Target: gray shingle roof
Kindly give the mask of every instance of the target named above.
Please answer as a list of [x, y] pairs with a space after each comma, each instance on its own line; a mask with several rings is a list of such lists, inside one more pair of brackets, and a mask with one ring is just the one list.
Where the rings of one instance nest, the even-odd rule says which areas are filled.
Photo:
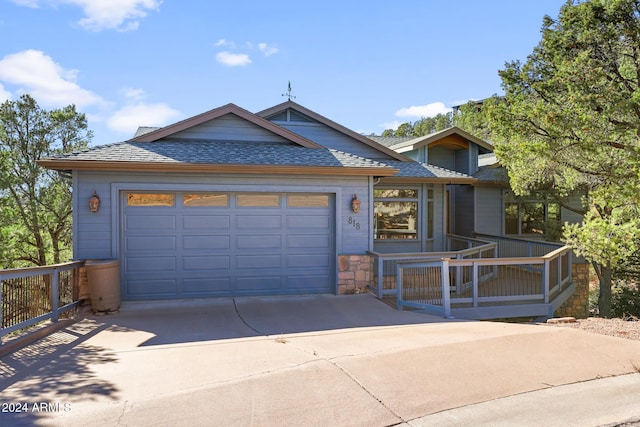
[[508, 182], [508, 175], [506, 169], [503, 167], [495, 167], [490, 165], [488, 166], [481, 166], [477, 172], [473, 176], [480, 181], [491, 182], [499, 182], [507, 184]]
[[382, 168], [387, 166], [374, 160], [331, 149], [306, 148], [294, 144], [216, 141], [204, 140], [178, 140], [174, 139], [151, 142], [123, 142], [95, 147], [84, 151], [60, 155], [56, 159], [101, 161], [112, 162], [146, 162], [206, 164], [265, 165], [288, 166], [366, 167], [373, 168]]
[[384, 160], [383, 163], [400, 171], [393, 177], [420, 178], [433, 178], [456, 179], [464, 178], [471, 179], [473, 178], [468, 175], [433, 165], [419, 162], [407, 162]]

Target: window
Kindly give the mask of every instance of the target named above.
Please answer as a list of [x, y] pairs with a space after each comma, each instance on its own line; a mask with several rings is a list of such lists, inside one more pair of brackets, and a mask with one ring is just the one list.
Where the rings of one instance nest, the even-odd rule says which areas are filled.
[[427, 238], [429, 239], [433, 238], [434, 230], [434, 211], [433, 192], [433, 188], [428, 188], [427, 191]]
[[418, 189], [390, 189], [374, 189], [374, 206], [375, 224], [374, 239], [417, 239], [418, 203]]
[[280, 207], [280, 194], [262, 193], [245, 193], [243, 194], [237, 194], [237, 207]]
[[325, 194], [316, 195], [312, 194], [289, 194], [287, 198], [288, 207], [316, 208], [325, 208], [329, 206], [329, 196]]
[[149, 207], [154, 206], [161, 206], [174, 207], [174, 194], [156, 193], [127, 193], [127, 206], [145, 206]]
[[197, 193], [195, 194], [185, 194], [183, 200], [183, 204], [187, 207], [228, 207], [228, 195], [224, 193]]
[[545, 235], [550, 238], [557, 239], [557, 234], [561, 228], [560, 207], [557, 203], [553, 203], [546, 201], [542, 195], [536, 200], [529, 200], [525, 199], [519, 200], [510, 192], [505, 193], [504, 228], [505, 235]]

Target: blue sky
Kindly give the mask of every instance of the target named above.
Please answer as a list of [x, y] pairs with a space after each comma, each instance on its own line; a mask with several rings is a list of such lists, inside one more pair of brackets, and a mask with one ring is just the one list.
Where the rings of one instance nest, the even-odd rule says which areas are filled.
[[43, 108], [58, 108], [72, 103], [88, 116], [90, 128], [94, 131], [93, 145], [125, 140], [132, 136], [138, 125], [163, 126], [231, 102], [254, 113], [287, 100], [283, 95], [290, 80], [295, 101], [353, 130], [369, 134], [435, 114], [468, 100], [485, 98], [501, 91], [498, 72], [508, 60], [525, 59], [539, 40], [543, 15], [556, 16], [564, 0], [458, 0], [454, 2], [429, 0], [402, 1], [293, 1], [121, 0], [0, 0], [0, 101], [17, 98], [23, 93], [30, 93]]

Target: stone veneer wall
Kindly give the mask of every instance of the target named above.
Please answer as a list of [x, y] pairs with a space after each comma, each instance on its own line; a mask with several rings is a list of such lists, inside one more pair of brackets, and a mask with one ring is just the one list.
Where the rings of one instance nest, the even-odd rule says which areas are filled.
[[575, 285], [575, 293], [554, 312], [554, 317], [573, 317], [579, 319], [583, 319], [589, 317], [589, 278], [590, 264], [584, 263], [572, 265], [572, 280]]
[[371, 255], [338, 255], [338, 294], [347, 294], [362, 293], [366, 291], [367, 286], [372, 284], [373, 277], [372, 273], [373, 269], [373, 261]]

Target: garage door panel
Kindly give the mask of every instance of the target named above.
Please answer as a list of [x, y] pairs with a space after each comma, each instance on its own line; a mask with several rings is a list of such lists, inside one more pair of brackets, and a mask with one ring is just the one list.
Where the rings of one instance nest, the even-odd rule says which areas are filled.
[[256, 254], [254, 255], [240, 255], [236, 257], [236, 267], [239, 269], [247, 269], [270, 268], [280, 268], [282, 263], [282, 256], [278, 254], [267, 255], [263, 254]]
[[127, 217], [126, 224], [126, 231], [133, 230], [176, 230], [176, 217], [173, 215], [131, 215]]
[[215, 230], [220, 229], [229, 229], [231, 222], [231, 217], [229, 214], [223, 215], [208, 215], [183, 215], [183, 229], [198, 229], [200, 230], [207, 229]]
[[294, 249], [298, 248], [302, 249], [315, 248], [325, 249], [330, 250], [330, 238], [325, 234], [321, 235], [291, 235], [287, 236], [287, 248]]
[[287, 267], [293, 267], [291, 268], [302, 267], [328, 267], [330, 263], [328, 255], [324, 254], [292, 254], [287, 256]]
[[230, 291], [231, 281], [229, 277], [212, 277], [208, 278], [204, 278], [184, 279], [184, 294], [214, 294], [227, 295]]
[[309, 215], [303, 216], [287, 216], [287, 224], [288, 228], [313, 229], [325, 229], [325, 230], [330, 228], [329, 224], [330, 224], [329, 218], [325, 215], [323, 216], [315, 215], [313, 216]]
[[142, 250], [146, 251], [151, 250], [173, 250], [177, 249], [175, 236], [130, 236], [126, 238], [126, 248], [129, 250]]
[[216, 256], [212, 255], [210, 256], [193, 256], [183, 257], [183, 267], [185, 271], [200, 270], [229, 270], [231, 264], [229, 255], [222, 255]]
[[282, 246], [282, 236], [278, 234], [279, 235], [267, 235], [263, 234], [259, 235], [250, 235], [243, 235], [237, 236], [236, 241], [236, 249], [276, 249], [280, 250]]
[[236, 218], [236, 224], [238, 229], [282, 229], [282, 220], [280, 215], [238, 215]]
[[127, 290], [129, 295], [136, 296], [148, 296], [171, 295], [176, 294], [178, 288], [177, 284], [177, 280], [173, 280], [169, 279], [161, 280], [156, 279], [152, 280], [140, 280], [130, 279], [127, 283]]
[[143, 256], [139, 257], [133, 256], [129, 256], [126, 261], [126, 271], [131, 273], [138, 272], [157, 272], [176, 271], [176, 256]]
[[188, 250], [191, 249], [219, 249], [226, 250], [230, 249], [230, 237], [227, 235], [222, 236], [218, 235], [200, 235], [196, 236], [188, 235], [183, 237], [183, 248]]
[[326, 284], [329, 280], [329, 276], [325, 274], [319, 274], [317, 275], [303, 275], [297, 276], [295, 275], [287, 277], [287, 289], [296, 293], [303, 292], [311, 293], [318, 292], [326, 292]]
[[279, 275], [274, 275], [272, 276], [250, 277], [245, 277], [241, 276], [237, 278], [236, 286], [235, 290], [237, 291], [246, 293], [250, 292], [251, 294], [270, 293], [274, 293], [282, 288], [282, 277]]

